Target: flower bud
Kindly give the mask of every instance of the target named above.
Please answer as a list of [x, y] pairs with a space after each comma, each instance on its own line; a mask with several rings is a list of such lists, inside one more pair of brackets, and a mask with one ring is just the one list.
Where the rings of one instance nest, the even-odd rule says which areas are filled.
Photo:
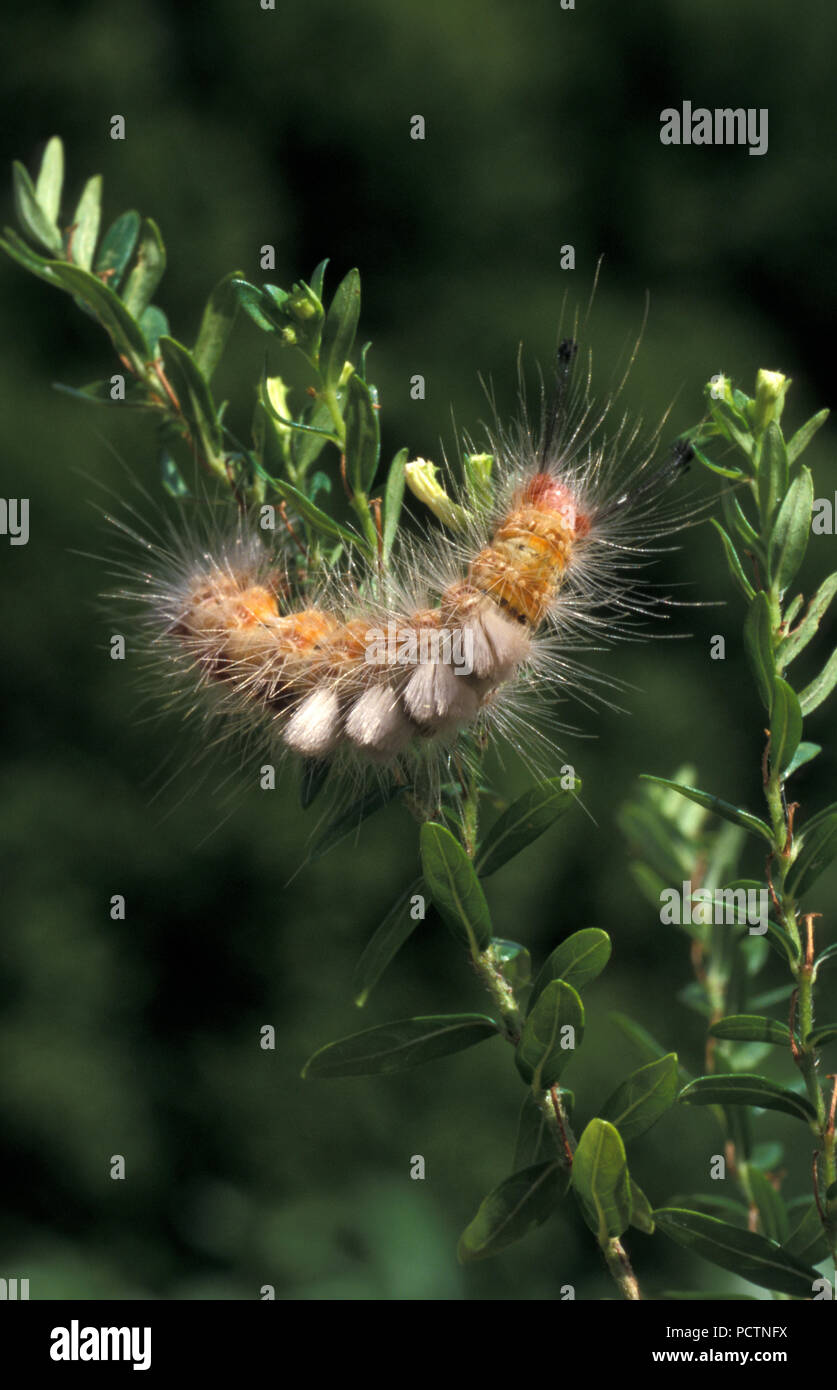
[[454, 530], [462, 529], [468, 518], [467, 513], [451, 500], [437, 479], [438, 470], [435, 465], [425, 459], [417, 459], [406, 464], [405, 469], [406, 482], [413, 494], [428, 507], [441, 522]]
[[753, 432], [756, 436], [761, 435], [772, 419], [778, 424], [783, 410], [785, 396], [791, 380], [781, 373], [760, 369], [757, 374]]

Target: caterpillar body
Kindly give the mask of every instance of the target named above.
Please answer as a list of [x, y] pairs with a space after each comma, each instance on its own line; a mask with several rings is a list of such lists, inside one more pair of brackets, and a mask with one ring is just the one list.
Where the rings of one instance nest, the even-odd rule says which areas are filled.
[[533, 430], [523, 400], [522, 417], [511, 430], [496, 429], [489, 440], [495, 463], [495, 501], [490, 508], [457, 509], [467, 520], [463, 533], [426, 535], [383, 572], [354, 560], [351, 573], [296, 595], [289, 557], [270, 552], [257, 528], [240, 519], [234, 534], [197, 545], [179, 540], [167, 552], [151, 544], [152, 564], [129, 594], [144, 604], [153, 654], [191, 710], [197, 690], [210, 695], [210, 708], [230, 726], [243, 725], [300, 757], [391, 771], [402, 782], [433, 765], [466, 733], [498, 726], [536, 742], [546, 721], [526, 715], [520, 698], [537, 681], [588, 690], [597, 676], [574, 661], [571, 650], [601, 635], [619, 634], [625, 614], [654, 612], [660, 606], [630, 572], [648, 553], [648, 542], [687, 524], [682, 507], [666, 503], [668, 485], [688, 463], [691, 451], [681, 443], [663, 466], [652, 466], [660, 429], [636, 460], [638, 428], [624, 418], [609, 440], [600, 437], [613, 400], [596, 416], [587, 389], [573, 404], [568, 387], [577, 345], [568, 339], [559, 348], [556, 387]]

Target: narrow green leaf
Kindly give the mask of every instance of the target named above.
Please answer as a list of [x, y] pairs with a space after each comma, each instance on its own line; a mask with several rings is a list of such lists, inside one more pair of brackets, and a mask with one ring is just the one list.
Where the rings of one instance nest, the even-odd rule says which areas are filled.
[[831, 1023], [819, 1026], [810, 1032], [805, 1040], [807, 1045], [812, 1046], [818, 1049], [836, 1040], [837, 1038], [837, 1023]]
[[59, 136], [52, 136], [46, 144], [35, 186], [35, 196], [49, 222], [57, 225], [64, 177], [64, 155], [63, 144]]
[[508, 807], [492, 826], [478, 850], [475, 862], [478, 874], [483, 877], [489, 876], [523, 849], [535, 841], [556, 820], [576, 804], [581, 785], [580, 779], [575, 778], [572, 791], [563, 787], [561, 778], [556, 777], [545, 781], [531, 788]]
[[233, 277], [231, 284], [244, 310], [263, 331], [273, 333], [282, 326], [282, 317], [277, 311], [275, 303], [256, 286], [242, 278]]
[[583, 1040], [585, 1018], [583, 1004], [574, 988], [562, 980], [552, 980], [545, 988], [527, 1018], [515, 1054], [517, 1068], [523, 1080], [535, 1090], [547, 1090], [557, 1082]]
[[735, 807], [716, 796], [666, 779], [641, 773], [642, 779], [663, 786], [668, 787], [727, 820], [741, 826], [772, 844], [772, 835], [769, 827], [764, 821], [740, 808]]
[[652, 1127], [677, 1099], [679, 1080], [678, 1060], [675, 1053], [669, 1053], [662, 1058], [637, 1069], [619, 1085], [600, 1109], [600, 1116], [617, 1127], [625, 1145]]
[[801, 1220], [784, 1243], [784, 1248], [787, 1253], [802, 1260], [817, 1264], [829, 1256], [829, 1246], [815, 1202], [810, 1201]]
[[145, 218], [142, 225], [135, 263], [128, 277], [122, 296], [126, 310], [137, 320], [151, 300], [164, 273], [166, 264], [166, 252], [159, 229], [153, 219]]
[[783, 1112], [808, 1123], [816, 1123], [816, 1112], [807, 1098], [783, 1087], [769, 1079], [755, 1074], [718, 1074], [696, 1078], [683, 1089], [678, 1098], [681, 1103], [702, 1105], [751, 1106]]
[[142, 370], [147, 354], [147, 346], [137, 323], [127, 311], [117, 295], [95, 275], [78, 266], [59, 261], [51, 261], [50, 267], [55, 279], [63, 288], [89, 307], [108, 333], [118, 352], [130, 358], [138, 370]]
[[744, 626], [745, 649], [753, 672], [762, 701], [768, 710], [771, 706], [774, 675], [774, 661], [771, 630], [771, 622], [769, 602], [766, 593], [759, 591], [748, 610]]
[[73, 216], [72, 242], [67, 244], [71, 250], [72, 261], [86, 270], [91, 270], [101, 219], [102, 177], [96, 174], [86, 182]]
[[787, 454], [789, 463], [793, 463], [808, 445], [814, 436], [828, 418], [830, 413], [828, 409], [823, 409], [806, 422], [792, 437], [787, 444]]
[[834, 859], [837, 854], [837, 807], [832, 807], [814, 819], [802, 830], [801, 847], [788, 873], [786, 880], [786, 890], [792, 897], [801, 897]]
[[405, 446], [394, 456], [388, 474], [384, 497], [383, 542], [383, 555], [384, 565], [388, 561], [397, 534], [405, 487], [405, 467], [409, 452]]
[[240, 277], [240, 272], [232, 272], [221, 279], [212, 290], [204, 310], [193, 355], [196, 365], [207, 381], [211, 379], [233, 326], [237, 312], [239, 301], [234, 282]]
[[538, 973], [529, 1002], [529, 1013], [550, 981], [560, 979], [571, 985], [577, 991], [583, 990], [587, 984], [598, 976], [605, 967], [610, 957], [612, 947], [608, 933], [596, 928], [587, 928], [574, 933], [553, 950]]
[[568, 1172], [553, 1160], [534, 1165], [514, 1174], [502, 1182], [485, 1198], [475, 1216], [461, 1236], [458, 1247], [458, 1258], [462, 1264], [494, 1255], [519, 1240], [548, 1219], [566, 1192], [568, 1185]]
[[55, 280], [50, 267], [50, 261], [31, 249], [27, 243], [11, 228], [6, 227], [0, 241], [0, 248], [5, 251], [8, 256], [29, 272], [50, 283], [54, 284]]
[[725, 556], [730, 573], [747, 598], [753, 600], [756, 590], [747, 578], [733, 542], [725, 530], [715, 518], [710, 518], [712, 524], [720, 536]]
[[798, 745], [795, 753], [784, 773], [786, 779], [801, 767], [816, 758], [822, 752], [822, 746], [812, 742], [801, 741]]
[[709, 408], [722, 437], [734, 443], [750, 458], [753, 453], [754, 441], [746, 420], [740, 411], [736, 410], [726, 401], [719, 399], [709, 399]]
[[809, 469], [803, 466], [783, 498], [768, 546], [768, 567], [771, 579], [777, 584], [781, 595], [785, 592], [797, 574], [803, 561], [810, 533], [814, 496], [813, 479]]
[[710, 1214], [720, 1214], [737, 1227], [747, 1230], [749, 1221], [749, 1206], [743, 1201], [713, 1192], [703, 1193], [679, 1194], [672, 1197], [667, 1205], [673, 1208], [684, 1208]]
[[126, 269], [134, 253], [139, 235], [141, 220], [139, 213], [133, 209], [122, 214], [113, 222], [101, 241], [95, 263], [95, 273], [114, 291], [118, 291]]
[[757, 1015], [741, 1014], [728, 1016], [719, 1020], [710, 1027], [709, 1031], [712, 1036], [729, 1041], [742, 1042], [757, 1041], [790, 1048], [791, 1038], [790, 1030], [785, 1023]]
[[37, 196], [36, 191], [28, 172], [22, 164], [16, 161], [13, 165], [13, 181], [15, 208], [20, 223], [24, 231], [37, 243], [43, 246], [55, 256], [61, 256], [63, 252], [63, 239], [53, 217], [43, 209]]
[[618, 1130], [602, 1118], [594, 1118], [585, 1128], [578, 1143], [572, 1167], [572, 1185], [578, 1195], [585, 1218], [602, 1248], [611, 1239], [620, 1236], [630, 1223], [632, 1212], [631, 1186], [624, 1145]]
[[284, 499], [289, 502], [306, 523], [322, 534], [342, 541], [349, 547], [355, 547], [359, 549], [366, 549], [365, 544], [359, 535], [345, 527], [319, 508], [307, 497], [290, 483], [280, 479], [274, 479], [274, 485]]
[[801, 692], [799, 698], [800, 707], [803, 714], [807, 716], [820, 706], [829, 696], [837, 683], [837, 649], [835, 649], [825, 666], [818, 675]]
[[814, 972], [815, 978], [821, 966], [828, 963], [837, 961], [837, 941], [823, 950], [817, 957], [814, 964]]
[[147, 305], [140, 318], [139, 325], [147, 344], [150, 356], [154, 357], [158, 356], [159, 341], [162, 336], [169, 336], [169, 325], [167, 317], [163, 310], [156, 305]]
[[514, 1172], [545, 1160], [554, 1150], [545, 1115], [529, 1089], [525, 1095], [520, 1112], [513, 1164]]
[[423, 874], [435, 906], [454, 935], [465, 944], [475, 958], [490, 945], [492, 934], [490, 916], [484, 894], [472, 864], [464, 850], [447, 828], [437, 823], [428, 822], [421, 826], [420, 839]]
[[790, 1224], [786, 1206], [780, 1194], [759, 1167], [746, 1163], [741, 1165], [743, 1178], [759, 1213], [761, 1232], [767, 1238], [781, 1245], [786, 1242], [790, 1234]]
[[327, 1045], [315, 1052], [302, 1070], [303, 1078], [337, 1078], [351, 1076], [398, 1073], [465, 1049], [499, 1033], [498, 1025], [489, 1017], [478, 1014], [454, 1014], [401, 1020], [369, 1029]]
[[770, 757], [772, 765], [783, 773], [791, 763], [799, 745], [803, 726], [803, 718], [799, 700], [795, 692], [787, 682], [776, 676], [773, 685], [773, 700], [770, 713]]
[[380, 433], [378, 413], [374, 406], [369, 387], [353, 372], [348, 381], [344, 411], [346, 434], [344, 451], [348, 478], [353, 492], [368, 495], [377, 471], [380, 448]]
[[748, 551], [757, 555], [761, 554], [761, 547], [758, 534], [748, 520], [733, 490], [724, 490], [721, 495], [722, 508], [729, 532], [734, 532], [745, 545]]
[[323, 296], [323, 287], [325, 271], [329, 263], [329, 259], [325, 258], [319, 263], [312, 274], [310, 281], [310, 287], [316, 297], [322, 302]]
[[357, 832], [364, 821], [394, 800], [401, 794], [402, 788], [387, 785], [375, 785], [362, 797], [350, 805], [329, 822], [314, 842], [309, 855], [309, 861], [316, 861], [349, 836]]
[[653, 1209], [649, 1200], [643, 1190], [630, 1178], [631, 1212], [630, 1224], [646, 1234], [653, 1234], [655, 1227]]
[[223, 468], [220, 459], [223, 449], [223, 437], [209, 386], [197, 368], [187, 348], [169, 335], [161, 335], [158, 346], [163, 358], [167, 377], [177, 396], [181, 411], [189, 426], [194, 442], [201, 445], [207, 462], [212, 466]]
[[360, 277], [357, 269], [352, 269], [338, 286], [325, 319], [319, 356], [319, 368], [326, 386], [335, 386], [339, 380], [354, 343], [360, 312]]
[[722, 466], [711, 461], [707, 455], [703, 452], [693, 443], [692, 446], [695, 456], [701, 465], [717, 475], [731, 479], [743, 479], [746, 475], [742, 470], [736, 467], [732, 468]]
[[400, 894], [367, 944], [357, 964], [353, 979], [354, 1002], [359, 1007], [363, 1007], [375, 985], [394, 957], [421, 922], [423, 914], [414, 916], [412, 909], [412, 898], [421, 896], [424, 886], [422, 878], [417, 878]]
[[677, 1208], [656, 1209], [654, 1214], [657, 1227], [678, 1244], [714, 1264], [734, 1273], [758, 1286], [804, 1299], [810, 1299], [816, 1271], [800, 1259], [761, 1235], [743, 1230], [710, 1216]]
[[788, 478], [789, 468], [786, 448], [781, 431], [774, 419], [768, 423], [760, 442], [759, 457], [757, 469], [757, 483], [760, 508], [765, 530], [771, 528], [775, 512], [780, 499], [784, 497], [788, 489]]

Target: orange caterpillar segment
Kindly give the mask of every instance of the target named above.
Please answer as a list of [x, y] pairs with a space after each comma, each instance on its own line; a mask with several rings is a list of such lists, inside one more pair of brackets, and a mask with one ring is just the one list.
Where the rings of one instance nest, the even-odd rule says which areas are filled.
[[321, 758], [348, 744], [369, 759], [384, 761], [397, 756], [413, 739], [452, 735], [475, 720], [497, 691], [530, 658], [532, 633], [541, 624], [560, 589], [576, 540], [589, 529], [569, 491], [550, 474], [538, 473], [518, 491], [491, 538], [471, 562], [466, 577], [443, 590], [439, 606], [391, 616], [342, 618], [316, 607], [281, 615], [270, 581], [259, 583], [254, 563], [237, 570], [232, 563], [205, 572], [181, 601], [178, 618], [169, 631], [183, 642], [208, 679], [225, 682], [243, 703], [271, 712], [284, 745], [305, 757]]
[[469, 581], [480, 591], [521, 622], [536, 629], [543, 620], [561, 585], [576, 539], [589, 529], [589, 522], [578, 514], [575, 502], [568, 490], [549, 474], [539, 473], [533, 478], [516, 498], [512, 509], [499, 525], [489, 545], [481, 550], [469, 567]]

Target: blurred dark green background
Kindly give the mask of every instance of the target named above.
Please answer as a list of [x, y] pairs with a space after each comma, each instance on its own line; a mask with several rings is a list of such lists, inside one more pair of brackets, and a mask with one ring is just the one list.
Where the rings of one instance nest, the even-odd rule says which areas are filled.
[[[31, 498], [31, 542], [0, 547], [4, 594], [2, 727], [7, 749], [0, 788], [4, 922], [0, 1008], [3, 1228], [0, 1275], [30, 1278], [31, 1297], [254, 1298], [267, 1283], [283, 1298], [554, 1299], [565, 1282], [588, 1299], [612, 1294], [588, 1234], [572, 1208], [501, 1258], [462, 1271], [454, 1242], [485, 1191], [509, 1171], [521, 1086], [499, 1041], [398, 1079], [304, 1084], [299, 1067], [323, 1041], [390, 1018], [485, 1005], [448, 935], [419, 930], [359, 1016], [351, 1001], [351, 970], [372, 929], [416, 867], [416, 828], [403, 813], [380, 816], [320, 863], [304, 864], [319, 813], [300, 814], [292, 775], [270, 796], [224, 762], [190, 773], [194, 749], [175, 721], [147, 719], [128, 670], [106, 657], [111, 622], [96, 609], [105, 567], [78, 554], [105, 550], [99, 484], [125, 492], [120, 456], [156, 497], [153, 430], [140, 418], [89, 409], [49, 389], [55, 380], [78, 386], [112, 371], [104, 336], [64, 298], [4, 259], [3, 495]], [[759, 365], [794, 377], [787, 413], [796, 424], [833, 399], [835, 298], [834, 60], [837, 14], [821, 4], [669, 0], [637, 6], [582, 0], [568, 13], [551, 0], [363, 0], [259, 7], [257, 0], [164, 4], [86, 0], [15, 8], [5, 16], [6, 71], [0, 97], [3, 161], [34, 162], [49, 134], [65, 137], [71, 197], [91, 172], [104, 173], [106, 218], [134, 205], [159, 220], [170, 254], [162, 301], [177, 337], [192, 338], [208, 288], [234, 265], [259, 280], [258, 247], [277, 245], [276, 282], [287, 284], [330, 255], [330, 284], [358, 264], [388, 458], [401, 445], [436, 459], [456, 422], [475, 430], [486, 408], [476, 374], [492, 374], [501, 408], [513, 407], [516, 344], [548, 361], [563, 293], [585, 300], [600, 253], [606, 257], [591, 333], [602, 379], [636, 333], [650, 291], [650, 322], [625, 400], [653, 422], [674, 398], [671, 437], [700, 418], [705, 379], [723, 369], [750, 389]], [[606, 1017], [610, 1008], [632, 1014], [697, 1069], [704, 1025], [674, 998], [690, 977], [686, 939], [657, 921], [632, 885], [614, 815], [644, 770], [669, 776], [685, 757], [698, 765], [701, 785], [759, 808], [760, 714], [739, 651], [740, 607], [693, 609], [671, 623], [684, 639], [624, 646], [596, 660], [631, 686], [624, 715], [569, 712], [589, 737], [567, 741], [596, 823], [576, 815], [489, 884], [497, 931], [522, 938], [539, 956], [574, 927], [599, 924], [614, 936], [613, 965], [589, 994], [587, 1041], [568, 1075], [583, 1117], [637, 1061]], [[654, 1203], [708, 1183], [708, 1157], [720, 1144], [708, 1112], [673, 1112], [635, 1146], [632, 1168]], [[659, 111], [686, 98], [696, 104], [769, 108], [769, 152], [660, 145]], [[716, 537], [702, 525], [656, 571], [689, 602], [730, 597]], [[631, 1232], [629, 1244], [645, 1287], [740, 1288], [664, 1241]], [[240, 324], [222, 369], [233, 418], [244, 431], [265, 346], [254, 327]], [[757, 1125], [787, 1141], [788, 1193], [806, 1191], [809, 1152], [791, 1119]], [[832, 754], [798, 775], [798, 795], [813, 810], [834, 797]], [[811, 451], [820, 496], [834, 493], [833, 427]], [[803, 576], [807, 587], [835, 567], [837, 539], [812, 543]], [[811, 904], [828, 914], [837, 878], [830, 873]], [[828, 742], [829, 707], [810, 719], [810, 736]], [[187, 766], [173, 790], [157, 795], [170, 761]], [[710, 634], [727, 634], [727, 661], [709, 661]], [[109, 921], [109, 897], [126, 894], [127, 921]], [[559, 271], [558, 247], [576, 246], [577, 271]], [[427, 401], [409, 401], [412, 373], [426, 374]], [[111, 114], [126, 115], [127, 141], [109, 140]], [[409, 1180], [410, 1155], [425, 1155], [427, 1181]], [[111, 1154], [126, 1156], [127, 1181], [110, 1181]], [[258, 1049], [262, 1024], [276, 1026], [276, 1052]], [[425, 143], [408, 139], [413, 113], [427, 119]], [[523, 789], [527, 774], [509, 760], [508, 790]]]

